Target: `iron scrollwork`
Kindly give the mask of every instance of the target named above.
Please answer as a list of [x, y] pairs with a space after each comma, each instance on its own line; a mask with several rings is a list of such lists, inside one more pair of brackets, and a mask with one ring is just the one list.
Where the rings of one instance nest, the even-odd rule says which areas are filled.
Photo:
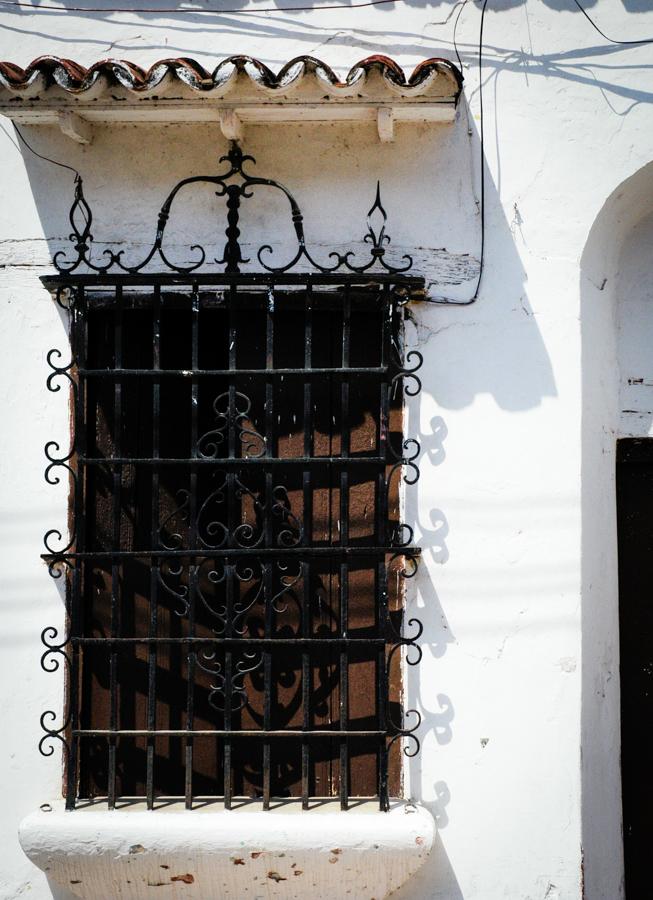
[[251, 400], [244, 394], [238, 391], [226, 391], [217, 396], [213, 403], [216, 422], [215, 427], [200, 437], [197, 446], [200, 457], [207, 459], [217, 459], [221, 450], [228, 450], [228, 442], [229, 428], [233, 429], [242, 448], [243, 455], [252, 458], [259, 458], [264, 455], [266, 448], [266, 439], [256, 429], [250, 418]]
[[[48, 572], [53, 579], [68, 578], [72, 570], [71, 562], [64, 556], [75, 546], [75, 504], [71, 505], [71, 520], [67, 537], [59, 528], [50, 528], [43, 537], [47, 558]], [[41, 641], [44, 647], [40, 662], [42, 670], [49, 674], [57, 673], [63, 665], [69, 678], [71, 671], [70, 638], [68, 631], [70, 615], [67, 608], [67, 621], [63, 635], [55, 626], [46, 626], [41, 633]], [[43, 449], [47, 462], [44, 474], [45, 481], [50, 485], [60, 485], [63, 476], [71, 484], [74, 498], [78, 490], [78, 477], [74, 460], [76, 447], [73, 439], [68, 451], [63, 450], [57, 441], [48, 441]], [[40, 717], [40, 725], [43, 732], [38, 744], [39, 752], [44, 756], [53, 756], [56, 741], [69, 753], [68, 730], [70, 725], [71, 713], [70, 708], [62, 722], [57, 724], [58, 714], [52, 710], [45, 710]], [[60, 350], [53, 348], [46, 354], [46, 361], [50, 371], [46, 379], [46, 388], [52, 393], [59, 393], [63, 387], [68, 387], [73, 399], [77, 398], [77, 383], [74, 375], [75, 358], [66, 363]], [[74, 308], [76, 296], [74, 290], [59, 288], [55, 297], [57, 304], [72, 317], [76, 314]]]
[[[404, 355], [400, 347], [392, 340], [391, 349], [393, 368], [390, 379], [390, 389], [393, 395], [398, 391], [402, 391], [407, 398], [415, 398], [420, 392], [423, 385], [417, 373], [423, 364], [423, 356], [418, 350], [410, 350]], [[416, 437], [404, 438], [398, 447], [389, 436], [387, 443], [389, 454], [395, 462], [390, 468], [386, 480], [386, 489], [389, 495], [392, 480], [396, 477], [402, 478], [405, 484], [411, 486], [417, 483], [420, 473], [417, 461], [421, 452], [421, 443]], [[392, 529], [391, 544], [399, 548], [409, 548], [413, 541], [414, 533], [413, 527], [400, 521]]]
[[[407, 666], [417, 666], [422, 658], [422, 650], [419, 643], [423, 630], [423, 624], [417, 617], [411, 617], [405, 623], [402, 618], [399, 628], [391, 614], [386, 621], [387, 633], [386, 639], [390, 647], [387, 660], [388, 671], [396, 660], [403, 660]], [[423, 364], [423, 356], [418, 350], [405, 350], [393, 339], [390, 347], [393, 367], [390, 379], [390, 390], [393, 395], [402, 390], [406, 398], [414, 398], [421, 392], [422, 384], [417, 373]], [[412, 526], [400, 521], [395, 524], [391, 531], [390, 542], [397, 550], [390, 560], [389, 573], [397, 578], [397, 594], [402, 593], [400, 583], [416, 576], [418, 569], [418, 556], [411, 548], [415, 534]], [[420, 473], [417, 461], [421, 452], [421, 445], [417, 437], [402, 438], [401, 445], [397, 447], [390, 438], [387, 445], [390, 457], [395, 460], [386, 478], [386, 488], [389, 494], [392, 481], [395, 477], [401, 477], [406, 485], [414, 485], [419, 480]], [[401, 710], [401, 721], [396, 721], [388, 710], [390, 730], [386, 750], [388, 754], [395, 743], [400, 742], [404, 754], [408, 757], [415, 757], [420, 749], [420, 741], [417, 733], [422, 721], [421, 713], [416, 709]]]
[[329, 253], [330, 263], [320, 263], [307, 248], [303, 214], [295, 198], [285, 186], [276, 180], [256, 176], [247, 170], [246, 164], [256, 165], [255, 158], [243, 152], [234, 140], [227, 154], [220, 157], [219, 162], [225, 164], [225, 170], [215, 175], [200, 175], [182, 179], [170, 191], [159, 212], [154, 240], [143, 260], [130, 264], [124, 260], [124, 250], [105, 249], [102, 254], [104, 262], [93, 262], [93, 213], [84, 195], [82, 178], [78, 175], [75, 181], [74, 199], [69, 213], [71, 231], [69, 239], [75, 252], [71, 259], [63, 249], [54, 254], [53, 263], [59, 274], [73, 274], [83, 266], [90, 272], [102, 275], [112, 272], [135, 275], [144, 271], [153, 263], [162, 264], [166, 270], [183, 275], [195, 274], [207, 261], [207, 252], [200, 244], [192, 244], [189, 249], [198, 257], [187, 265], [177, 264], [168, 257], [164, 248], [166, 230], [176, 198], [188, 186], [201, 184], [213, 187], [217, 197], [226, 199], [227, 214], [226, 241], [221, 258], [212, 260], [226, 274], [238, 274], [242, 265], [252, 261], [243, 256], [240, 238], [240, 210], [242, 202], [252, 198], [257, 187], [267, 187], [279, 191], [287, 200], [296, 243], [294, 254], [286, 263], [275, 265], [270, 261], [275, 252], [270, 244], [263, 244], [256, 252], [257, 261], [265, 272], [278, 275], [286, 273], [302, 262], [321, 274], [341, 273], [364, 274], [375, 268], [389, 274], [406, 274], [412, 266], [412, 257], [404, 254], [400, 265], [392, 265], [385, 256], [391, 240], [386, 231], [387, 213], [382, 203], [380, 185], [377, 181], [375, 200], [367, 215], [367, 231], [362, 241], [371, 248], [368, 261], [357, 261], [355, 250]]
[[[389, 673], [394, 663], [402, 661], [409, 666], [417, 666], [421, 661], [423, 653], [419, 641], [423, 632], [423, 623], [415, 617], [410, 617], [405, 623], [401, 615], [399, 625], [392, 614], [386, 618], [386, 639], [388, 647], [387, 666]], [[399, 720], [395, 719], [390, 709], [388, 711], [389, 732], [387, 746], [387, 753], [396, 742], [400, 742], [404, 753], [408, 757], [416, 756], [420, 748], [420, 741], [417, 734], [422, 720], [421, 714], [416, 708], [401, 710]], [[401, 581], [415, 577], [418, 570], [418, 557], [409, 547], [392, 556], [388, 568], [389, 575], [394, 575], [397, 580], [397, 595], [402, 593], [400, 585]]]
[[[73, 440], [68, 452], [62, 452], [60, 444], [55, 441], [49, 441], [45, 444], [44, 451], [47, 462], [44, 475], [46, 482], [51, 485], [58, 485], [61, 481], [61, 476], [68, 477], [72, 483], [74, 492], [77, 492], [77, 472], [71, 463], [74, 459], [75, 445]], [[52, 393], [59, 392], [63, 384], [68, 386], [75, 397], [77, 386], [72, 373], [74, 368], [74, 359], [67, 363], [56, 362], [62, 359], [62, 353], [56, 348], [47, 352], [46, 361], [51, 370], [46, 379], [47, 389]], [[48, 530], [44, 536], [44, 546], [48, 554], [64, 554], [70, 550], [74, 543], [74, 521], [67, 542], [62, 532], [55, 528]], [[60, 577], [60, 569], [54, 569], [51, 565], [50, 572], [55, 577]], [[53, 541], [59, 545], [54, 547]]]
[[[266, 499], [261, 492], [251, 488], [236, 474], [216, 471], [218, 483], [203, 499], [200, 495], [197, 503], [198, 511], [193, 523], [190, 522], [190, 493], [183, 488], [177, 492], [177, 506], [166, 516], [159, 529], [159, 542], [162, 549], [175, 552], [185, 550], [192, 552], [233, 548], [253, 551], [262, 546], [266, 535], [266, 522], [270, 525], [273, 545], [281, 549], [299, 547], [303, 537], [303, 524], [291, 510], [285, 485], [273, 485], [270, 497]], [[230, 529], [228, 523], [228, 510], [230, 506], [239, 511], [244, 520]], [[197, 537], [193, 547], [190, 543], [188, 535], [192, 530]]]
[[214, 679], [210, 685], [208, 697], [208, 703], [216, 711], [222, 713], [226, 711], [233, 713], [240, 711], [246, 707], [249, 701], [246, 685], [247, 676], [252, 674], [263, 665], [263, 656], [262, 652], [250, 649], [242, 649], [236, 654], [237, 658], [233, 663], [233, 670], [227, 676], [225, 662], [219, 659], [216, 650], [212, 647], [202, 647], [196, 658], [199, 668], [208, 674]]

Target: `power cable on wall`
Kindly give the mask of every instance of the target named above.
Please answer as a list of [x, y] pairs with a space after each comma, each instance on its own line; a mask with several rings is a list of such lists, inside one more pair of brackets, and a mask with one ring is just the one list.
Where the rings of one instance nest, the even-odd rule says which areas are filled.
[[[471, 298], [467, 300], [458, 300], [453, 298], [441, 297], [424, 298], [426, 302], [441, 305], [450, 305], [465, 306], [470, 305], [477, 300], [480, 288], [484, 266], [485, 238], [485, 177], [484, 154], [484, 122], [482, 70], [483, 36], [484, 19], [488, 0], [484, 0], [481, 15], [478, 50], [480, 138], [480, 194], [479, 201], [481, 228], [481, 240], [479, 262], [479, 271], [475, 291]], [[76, 182], [81, 178], [80, 174], [75, 168], [37, 152], [26, 139], [21, 132], [18, 126], [14, 123], [14, 127], [17, 135], [26, 148], [37, 158], [74, 173]], [[456, 31], [461, 14], [468, 0], [462, 0], [459, 7], [454, 26], [454, 46], [459, 65], [462, 70], [462, 64], [456, 41]], [[382, 2], [394, 2], [394, 0], [370, 0], [359, 5], [376, 5]], [[0, 0], [3, 5], [30, 5], [6, 0]]]
[[[484, 21], [488, 0], [484, 0], [481, 12], [478, 45], [479, 104], [480, 169], [480, 184], [479, 207], [481, 233], [480, 238], [479, 269], [476, 285], [473, 295], [467, 301], [444, 297], [425, 297], [424, 301], [432, 304], [454, 306], [467, 306], [475, 303], [478, 298], [484, 270], [485, 256], [485, 156], [483, 88], [482, 76], [483, 60], [483, 39]], [[458, 12], [454, 25], [453, 42], [457, 59], [462, 72], [462, 63], [459, 53], [456, 40], [456, 32], [461, 13], [468, 0], [464, 0]]]
[[[399, 0], [366, 0], [349, 4], [333, 4], [309, 7], [265, 8], [250, 10], [230, 10], [162, 8], [141, 9], [137, 8], [119, 8], [61, 7], [43, 4], [37, 7], [19, 0], [0, 0], [0, 5], [28, 8], [35, 12], [46, 9], [60, 12], [119, 13], [155, 13], [159, 14], [188, 13], [239, 14], [272, 12], [307, 11], [317, 11], [321, 9], [344, 9], [368, 7], [397, 2]], [[482, 80], [484, 19], [489, 0], [483, 0], [479, 31], [478, 52], [480, 164], [480, 188], [479, 205], [481, 232], [480, 240], [479, 271], [474, 293], [468, 300], [440, 297], [425, 298], [425, 302], [441, 305], [467, 306], [473, 304], [478, 298], [484, 270], [485, 256], [485, 158], [483, 86]], [[579, 0], [572, 0], [594, 29], [608, 42], [620, 45], [633, 46], [653, 43], [653, 38], [623, 41], [610, 38], [598, 26], [589, 15]], [[76, 180], [80, 178], [79, 172], [73, 167], [45, 156], [34, 150], [21, 133], [18, 126], [14, 125], [18, 137], [28, 150], [40, 159], [75, 173]], [[462, 62], [456, 40], [457, 29], [462, 12], [469, 0], [462, 0], [455, 19], [453, 33], [453, 44], [459, 67], [462, 71]]]
[[44, 10], [59, 12], [75, 12], [97, 14], [113, 13], [167, 15], [183, 14], [187, 15], [206, 14], [219, 15], [223, 14], [238, 15], [247, 15], [265, 13], [279, 13], [299, 11], [308, 11], [312, 12], [331, 9], [346, 10], [352, 8], [370, 7], [384, 4], [402, 2], [402, 0], [366, 0], [344, 4], [332, 4], [312, 6], [302, 6], [243, 9], [205, 8], [153, 7], [149, 8], [109, 7], [96, 8], [73, 6], [56, 6], [49, 4], [39, 4], [38, 6], [18, 0], [0, 0], [0, 5], [24, 8], [37, 12]]
[[457, 44], [457, 29], [462, 12], [468, 1], [469, 0], [462, 0], [462, 1], [454, 22], [453, 35], [453, 44], [459, 68], [462, 74], [462, 62]]
[[641, 45], [653, 43], [653, 38], [648, 38], [637, 40], [618, 40], [608, 37], [599, 27], [590, 16], [579, 0], [572, 0], [594, 29], [606, 40], [611, 43], [619, 45]]
[[74, 173], [76, 177], [76, 181], [81, 180], [80, 172], [72, 166], [46, 156], [36, 151], [27, 140], [22, 133], [18, 126], [14, 121], [13, 126], [19, 139], [23, 144], [33, 155], [42, 160], [51, 164], [70, 171]]
[[[450, 298], [425, 298], [425, 302], [442, 305], [452, 305], [465, 306], [473, 304], [478, 298], [484, 268], [485, 256], [485, 189], [484, 118], [482, 73], [483, 57], [483, 36], [484, 18], [488, 0], [484, 0], [481, 15], [478, 49], [479, 97], [480, 168], [480, 194], [479, 201], [481, 230], [479, 264], [479, 273], [474, 294], [467, 300], [457, 300]], [[572, 0], [591, 25], [604, 39], [613, 44], [629, 46], [645, 45], [653, 43], [651, 38], [623, 41], [610, 38], [599, 28], [584, 8], [579, 0]], [[462, 72], [462, 62], [456, 40], [457, 30], [462, 11], [469, 0], [463, 0], [454, 21], [453, 38], [454, 49], [459, 67]]]
[[[76, 12], [94, 14], [105, 14], [110, 13], [152, 15], [192, 15], [213, 14], [247, 15], [263, 13], [279, 13], [299, 11], [317, 12], [324, 10], [361, 8], [403, 2], [403, 0], [363, 0], [359, 2], [305, 6], [299, 6], [246, 9], [163, 7], [121, 7], [57, 6], [46, 3], [33, 4], [22, 0], [0, 0], [0, 5], [27, 9], [35, 13], [46, 11], [65, 13]], [[611, 38], [604, 33], [592, 18], [579, 0], [571, 0], [585, 17], [593, 28], [608, 42], [620, 45], [637, 45], [653, 43], [653, 38], [634, 40], [619, 40]], [[467, 0], [463, 0], [462, 5], [466, 4]], [[457, 18], [461, 17], [459, 12]]]

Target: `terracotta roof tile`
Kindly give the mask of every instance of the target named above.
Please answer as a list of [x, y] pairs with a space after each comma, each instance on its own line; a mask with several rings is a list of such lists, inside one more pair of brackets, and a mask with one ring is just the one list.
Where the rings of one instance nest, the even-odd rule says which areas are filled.
[[353, 65], [343, 80], [327, 64], [312, 56], [299, 56], [286, 63], [276, 74], [261, 61], [249, 56], [241, 55], [225, 58], [211, 72], [195, 60], [188, 58], [172, 58], [159, 60], [148, 68], [120, 59], [102, 59], [87, 67], [68, 59], [51, 56], [41, 56], [24, 68], [10, 62], [0, 62], [0, 88], [18, 96], [34, 96], [55, 85], [72, 94], [80, 94], [94, 87], [119, 85], [131, 92], [140, 94], [152, 91], [171, 77], [199, 92], [217, 91], [238, 73], [244, 73], [258, 86], [272, 92], [281, 91], [309, 77], [313, 77], [335, 89], [345, 91], [364, 82], [372, 72], [379, 72], [388, 87], [407, 95], [421, 93], [420, 88], [435, 76], [443, 77], [451, 86], [450, 94], [458, 96], [462, 83], [462, 74], [452, 62], [439, 58], [430, 58], [419, 63], [408, 77], [396, 61], [382, 55], [370, 56]]

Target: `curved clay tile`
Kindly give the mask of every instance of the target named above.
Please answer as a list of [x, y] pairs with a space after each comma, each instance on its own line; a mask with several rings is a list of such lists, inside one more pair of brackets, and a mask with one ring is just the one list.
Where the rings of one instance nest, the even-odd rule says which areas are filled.
[[434, 75], [443, 75], [451, 84], [451, 93], [457, 97], [462, 84], [462, 74], [452, 62], [439, 58], [430, 58], [419, 63], [408, 78], [397, 62], [384, 55], [369, 56], [352, 66], [343, 82], [329, 65], [311, 56], [299, 56], [284, 64], [276, 74], [261, 61], [246, 55], [230, 56], [222, 61], [210, 73], [196, 60], [188, 58], [161, 59], [146, 69], [129, 61], [118, 59], [103, 59], [86, 68], [72, 60], [51, 56], [41, 56], [24, 69], [10, 62], [0, 62], [0, 87], [13, 93], [33, 96], [55, 84], [69, 93], [83, 93], [103, 81], [108, 85], [117, 84], [134, 93], [145, 93], [158, 87], [165, 78], [176, 78], [194, 90], [204, 92], [219, 88], [237, 74], [245, 74], [257, 85], [272, 91], [282, 90], [312, 75], [336, 89], [345, 90], [361, 83], [374, 70], [390, 85], [410, 93]]

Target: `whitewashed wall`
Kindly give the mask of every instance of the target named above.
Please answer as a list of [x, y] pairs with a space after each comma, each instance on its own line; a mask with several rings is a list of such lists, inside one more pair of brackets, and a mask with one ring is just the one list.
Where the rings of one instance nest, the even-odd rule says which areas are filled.
[[[415, 603], [425, 624], [425, 660], [409, 686], [424, 715], [422, 754], [409, 765], [411, 794], [432, 809], [439, 826], [438, 849], [417, 878], [401, 891], [402, 900], [576, 900], [584, 888], [588, 900], [617, 900], [621, 895], [613, 446], [616, 433], [648, 433], [650, 423], [634, 425], [619, 412], [645, 396], [623, 384], [631, 374], [652, 381], [641, 324], [653, 329], [648, 311], [652, 229], [653, 197], [650, 139], [653, 127], [651, 49], [608, 46], [567, 0], [495, 1], [486, 16], [487, 264], [479, 302], [470, 308], [414, 307], [410, 335], [425, 355], [422, 399], [409, 412], [424, 449], [417, 500], [407, 500], [425, 556]], [[43, 530], [64, 520], [65, 497], [42, 482], [44, 443], [67, 433], [64, 397], [45, 392], [45, 352], [66, 342], [62, 321], [38, 282], [51, 252], [66, 235], [71, 182], [65, 173], [20, 153], [4, 120], [0, 217], [1, 311], [0, 546], [0, 663], [3, 791], [0, 818], [0, 898], [51, 896], [44, 879], [24, 858], [15, 839], [20, 817], [58, 796], [60, 764], [37, 755], [40, 711], [61, 706], [61, 681], [39, 670], [41, 628], [61, 621], [61, 601], [39, 558]], [[478, 80], [475, 63], [480, 11], [469, 3], [458, 30], [472, 112], [451, 127], [399, 128], [396, 144], [380, 146], [371, 127], [250, 128], [246, 144], [262, 172], [289, 183], [305, 210], [309, 232], [321, 244], [358, 235], [377, 176], [383, 185], [390, 229], [399, 245], [477, 255]], [[95, 16], [1, 10], [0, 56], [23, 65], [46, 52], [87, 63], [111, 54], [146, 64], [165, 56], [194, 56], [206, 66], [232, 53], [251, 53], [275, 68], [299, 53], [312, 53], [340, 70], [373, 52], [389, 53], [408, 69], [423, 57], [452, 54], [452, 3], [410, 3], [373, 9], [239, 16]], [[210, 170], [225, 144], [216, 130], [180, 127], [99, 128], [91, 148], [75, 146], [54, 129], [28, 129], [36, 148], [79, 167], [97, 216], [96, 238], [113, 241], [144, 234], [169, 186], [180, 177]], [[653, 34], [653, 15], [643, 0], [586, 4], [608, 35], [629, 39]], [[191, 205], [176, 228], [181, 243], [195, 212]]]

